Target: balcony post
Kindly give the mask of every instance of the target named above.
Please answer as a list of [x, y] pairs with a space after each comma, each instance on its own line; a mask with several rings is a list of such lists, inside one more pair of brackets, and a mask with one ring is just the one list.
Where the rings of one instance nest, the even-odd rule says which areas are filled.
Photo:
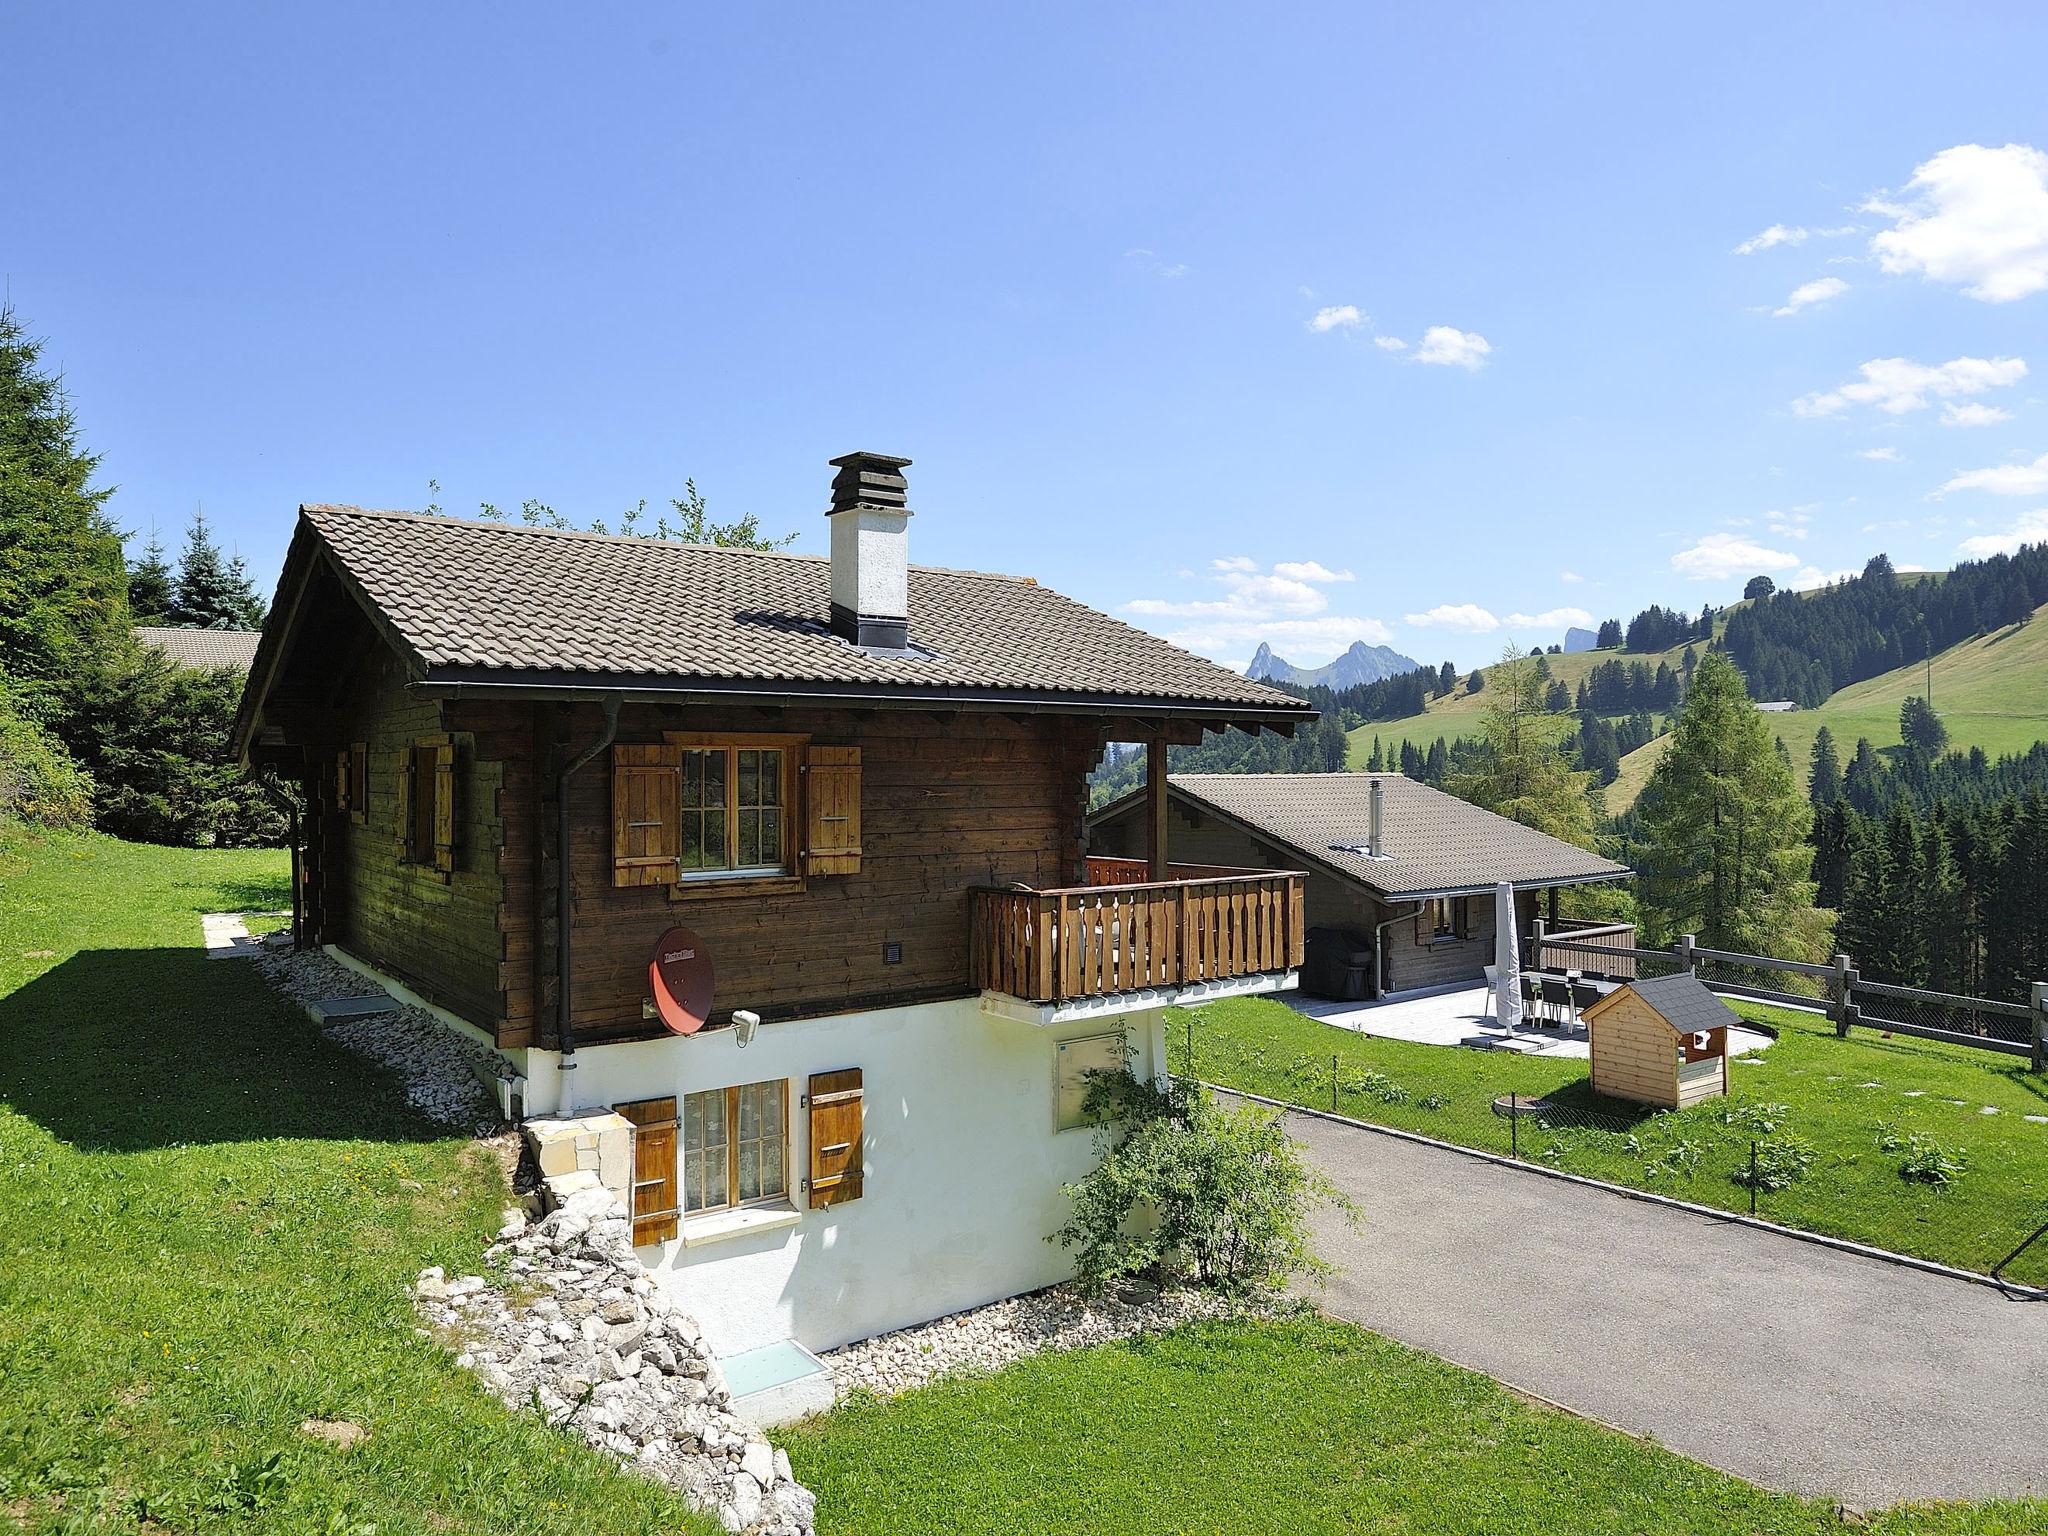
[[1168, 877], [1167, 802], [1168, 750], [1165, 731], [1163, 727], [1147, 747], [1147, 846], [1149, 865], [1149, 880], [1163, 883]]

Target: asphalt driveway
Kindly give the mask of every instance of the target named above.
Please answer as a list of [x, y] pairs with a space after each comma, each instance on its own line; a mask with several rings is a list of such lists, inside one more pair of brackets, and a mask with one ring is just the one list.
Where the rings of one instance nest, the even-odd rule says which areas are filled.
[[1991, 1289], [1293, 1113], [1288, 1123], [1319, 1165], [1364, 1208], [1359, 1229], [1319, 1217], [1319, 1248], [1339, 1272], [1314, 1298], [1332, 1313], [1766, 1486], [1869, 1508], [1908, 1501], [2048, 1494], [2048, 1463], [2039, 1436], [2048, 1419], [2048, 1301], [2010, 1299]]

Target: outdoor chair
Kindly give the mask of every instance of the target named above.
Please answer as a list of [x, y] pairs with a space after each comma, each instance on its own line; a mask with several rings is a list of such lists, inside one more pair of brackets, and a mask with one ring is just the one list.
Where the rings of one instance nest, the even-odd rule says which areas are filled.
[[1581, 982], [1571, 985], [1571, 1002], [1575, 1024], [1580, 1014], [1599, 1000], [1602, 994], [1598, 987]]
[[1540, 1019], [1542, 1011], [1542, 996], [1539, 982], [1536, 977], [1525, 974], [1519, 978], [1520, 989], [1524, 1005], [1525, 1016], [1532, 1019]]
[[1568, 1026], [1572, 1017], [1572, 990], [1565, 981], [1546, 978], [1541, 983], [1542, 996], [1549, 1019]]

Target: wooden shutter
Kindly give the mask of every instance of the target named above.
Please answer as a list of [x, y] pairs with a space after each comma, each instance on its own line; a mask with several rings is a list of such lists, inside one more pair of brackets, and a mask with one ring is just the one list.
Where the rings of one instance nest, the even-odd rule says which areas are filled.
[[631, 1191], [632, 1241], [636, 1247], [673, 1240], [677, 1236], [679, 1217], [677, 1167], [677, 1099], [673, 1097], [616, 1104], [615, 1111], [634, 1124], [633, 1186]]
[[613, 748], [613, 885], [628, 886], [674, 883], [678, 878], [680, 843], [679, 787], [680, 748], [672, 745], [620, 745]]
[[367, 785], [367, 744], [359, 742], [352, 745], [349, 751], [349, 809], [357, 821], [366, 821], [369, 799]]
[[856, 746], [811, 746], [805, 766], [805, 821], [804, 870], [811, 875], [839, 875], [859, 872], [861, 859], [861, 749]]
[[352, 781], [348, 749], [342, 749], [337, 753], [335, 763], [335, 791], [334, 804], [337, 811], [345, 812], [352, 809], [351, 793]]
[[436, 744], [431, 750], [433, 807], [432, 826], [434, 868], [443, 875], [452, 875], [456, 836], [455, 805], [455, 749], [452, 743]]
[[396, 841], [398, 859], [402, 862], [411, 862], [416, 858], [414, 802], [418, 789], [416, 782], [416, 751], [409, 746], [400, 750], [397, 788], [398, 794], [398, 829]]
[[861, 1198], [864, 1164], [862, 1069], [846, 1069], [811, 1076], [808, 1081], [809, 1129], [809, 1207], [818, 1209]]

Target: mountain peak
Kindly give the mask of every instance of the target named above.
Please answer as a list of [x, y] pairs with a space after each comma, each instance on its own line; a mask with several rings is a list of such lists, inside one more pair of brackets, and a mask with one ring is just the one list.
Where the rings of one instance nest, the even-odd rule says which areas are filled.
[[1325, 666], [1313, 669], [1296, 667], [1274, 653], [1269, 644], [1262, 641], [1244, 675], [1255, 680], [1287, 683], [1302, 687], [1321, 686], [1336, 689], [1358, 686], [1420, 669], [1421, 664], [1387, 646], [1373, 646], [1357, 640], [1339, 657]]

